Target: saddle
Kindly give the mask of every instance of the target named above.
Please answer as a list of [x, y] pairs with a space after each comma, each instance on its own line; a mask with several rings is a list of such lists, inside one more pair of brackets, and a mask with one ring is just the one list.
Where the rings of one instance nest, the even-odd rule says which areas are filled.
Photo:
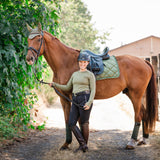
[[81, 52], [85, 52], [90, 55], [90, 62], [87, 67], [87, 69], [94, 73], [95, 76], [100, 74], [104, 71], [104, 67], [103, 60], [106, 60], [110, 58], [110, 56], [108, 54], [109, 49], [110, 48], [106, 47], [101, 54], [96, 54], [92, 52], [89, 50], [81, 50]]

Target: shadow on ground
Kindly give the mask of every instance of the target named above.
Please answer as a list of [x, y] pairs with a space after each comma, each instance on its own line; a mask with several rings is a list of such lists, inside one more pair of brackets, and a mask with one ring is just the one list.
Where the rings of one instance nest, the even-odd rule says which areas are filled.
[[73, 136], [73, 141], [70, 146], [70, 150], [64, 151], [60, 151], [59, 149], [63, 143], [65, 139], [65, 129], [51, 129], [47, 129], [41, 132], [40, 131], [31, 133], [31, 136], [23, 142], [19, 143], [16, 143], [8, 148], [2, 150], [0, 154], [0, 160], [160, 160], [160, 138], [158, 141], [158, 137], [160, 137], [159, 133], [152, 134], [150, 137], [150, 145], [141, 146], [137, 146], [136, 150], [126, 150], [125, 147], [129, 139], [130, 139], [131, 131], [111, 130], [90, 130], [90, 137], [88, 147], [89, 145], [89, 151], [86, 153], [82, 153], [80, 152], [75, 154], [73, 152], [78, 146], [77, 142]]

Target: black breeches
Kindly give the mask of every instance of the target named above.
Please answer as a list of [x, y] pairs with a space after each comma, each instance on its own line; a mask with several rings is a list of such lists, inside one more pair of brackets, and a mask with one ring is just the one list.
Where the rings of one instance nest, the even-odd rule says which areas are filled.
[[[80, 122], [81, 124], [88, 123], [89, 123], [89, 119], [91, 110], [92, 108], [92, 104], [89, 110], [85, 110], [81, 107], [79, 107], [72, 103], [72, 104], [69, 117], [69, 125], [70, 127], [75, 126], [79, 118], [80, 118]], [[73, 96], [72, 98], [74, 102], [81, 105], [82, 106], [84, 106], [89, 99], [90, 95], [91, 94], [81, 94], [83, 95]]]

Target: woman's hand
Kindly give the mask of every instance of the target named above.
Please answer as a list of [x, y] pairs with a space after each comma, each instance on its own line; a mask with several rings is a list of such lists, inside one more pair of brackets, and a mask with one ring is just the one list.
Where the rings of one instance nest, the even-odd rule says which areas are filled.
[[48, 84], [50, 87], [54, 86], [55, 83], [53, 82]]
[[84, 108], [84, 110], [89, 110], [90, 108], [90, 107], [86, 105], [82, 108]]

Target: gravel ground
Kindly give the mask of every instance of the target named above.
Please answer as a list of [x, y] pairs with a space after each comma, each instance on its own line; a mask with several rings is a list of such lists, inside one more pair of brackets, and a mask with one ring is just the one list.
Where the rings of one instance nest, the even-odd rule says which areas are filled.
[[[59, 98], [53, 106], [47, 107], [39, 101], [39, 106], [36, 106], [36, 112], [34, 108], [34, 116], [36, 114], [37, 124], [40, 124], [46, 121], [46, 129], [42, 131], [31, 131], [28, 137], [24, 140], [20, 142], [16, 142], [12, 145], [0, 151], [0, 160], [74, 160], [138, 160], [160, 160], [160, 122], [157, 122], [156, 128], [156, 132], [150, 135], [150, 144], [142, 146], [137, 146], [135, 150], [126, 150], [125, 148], [128, 141], [131, 135], [134, 122], [133, 119], [134, 117], [132, 105], [125, 95], [120, 94], [115, 97], [107, 100], [100, 100], [94, 101], [94, 106], [91, 114], [90, 123], [90, 127], [89, 150], [87, 153], [83, 153], [79, 152], [75, 154], [73, 152], [78, 146], [77, 142], [73, 136], [73, 141], [70, 146], [70, 150], [64, 151], [60, 151], [59, 149], [64, 142], [65, 138], [64, 119], [62, 110], [59, 103]], [[138, 135], [141, 136], [141, 134]]]

